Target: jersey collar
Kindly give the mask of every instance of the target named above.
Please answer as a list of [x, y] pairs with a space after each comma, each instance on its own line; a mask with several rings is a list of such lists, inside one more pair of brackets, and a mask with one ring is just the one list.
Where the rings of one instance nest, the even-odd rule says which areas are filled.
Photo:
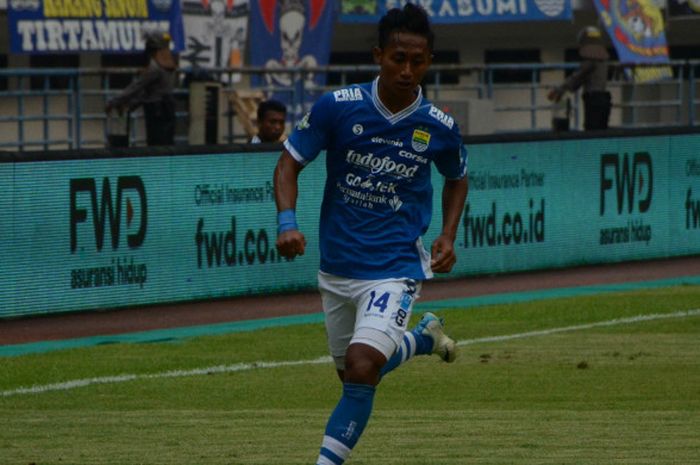
[[409, 106], [396, 113], [392, 113], [383, 103], [379, 98], [378, 89], [378, 84], [379, 76], [372, 82], [372, 101], [375, 107], [383, 117], [384, 116], [392, 125], [409, 116], [413, 113], [420, 107], [422, 100], [422, 90], [419, 85], [416, 89], [417, 93], [416, 98]]

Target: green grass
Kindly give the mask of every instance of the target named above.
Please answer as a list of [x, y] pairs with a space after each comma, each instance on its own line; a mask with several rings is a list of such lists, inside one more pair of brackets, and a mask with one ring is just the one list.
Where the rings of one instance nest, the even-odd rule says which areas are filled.
[[[440, 363], [435, 357], [418, 357], [384, 379], [378, 390], [373, 417], [347, 465], [461, 465], [610, 464], [687, 465], [700, 464], [700, 316], [694, 315], [499, 341], [462, 345], [460, 358], [452, 365]], [[136, 465], [145, 464], [308, 465], [314, 463], [326, 420], [341, 391], [330, 362], [177, 377], [160, 376], [32, 394], [0, 395], [0, 464], [39, 465], [94, 464]], [[110, 345], [0, 359], [0, 392], [73, 380], [126, 374], [141, 375], [263, 361], [311, 360], [327, 354], [323, 326], [306, 325], [164, 343]], [[687, 286], [638, 292], [530, 302], [523, 304], [440, 311], [452, 336], [463, 341], [643, 315], [669, 313], [700, 308], [700, 287]]]

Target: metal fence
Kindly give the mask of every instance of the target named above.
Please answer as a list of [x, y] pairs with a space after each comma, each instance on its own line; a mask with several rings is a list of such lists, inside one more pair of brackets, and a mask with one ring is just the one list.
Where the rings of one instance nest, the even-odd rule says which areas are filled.
[[[104, 112], [105, 103], [139, 73], [138, 69], [31, 69], [0, 69], [0, 149], [23, 151], [30, 150], [73, 149], [105, 146], [108, 130], [108, 119]], [[547, 131], [552, 129], [552, 115], [563, 110], [546, 99], [547, 90], [562, 82], [566, 74], [577, 67], [576, 63], [551, 64], [434, 65], [425, 81], [426, 96], [454, 114], [465, 134], [478, 134]], [[259, 87], [264, 92], [285, 92], [290, 103], [291, 124], [325, 90], [370, 79], [377, 71], [376, 65], [310, 67], [270, 71], [264, 68], [218, 69], [207, 70], [206, 78], [221, 84], [221, 97], [216, 116], [219, 121], [218, 141], [222, 143], [243, 142], [247, 136], [228, 97], [233, 91], [250, 88], [254, 80], [269, 84]], [[669, 65], [672, 77], [654, 82], [640, 83], [628, 79], [629, 69], [619, 64], [611, 64], [609, 86], [613, 96], [612, 127], [633, 128], [663, 126], [685, 126], [698, 124], [700, 61], [672, 61]], [[188, 128], [199, 121], [190, 121], [190, 83], [202, 78], [201, 74], [181, 69], [180, 86], [176, 89], [178, 126], [176, 144], [190, 144]], [[579, 131], [582, 126], [582, 107], [579, 92], [569, 96], [570, 128]], [[143, 145], [145, 140], [141, 112], [132, 113], [131, 145]], [[312, 77], [319, 74], [326, 75], [327, 86], [314, 86]], [[275, 75], [293, 84], [282, 88], [275, 85]]]

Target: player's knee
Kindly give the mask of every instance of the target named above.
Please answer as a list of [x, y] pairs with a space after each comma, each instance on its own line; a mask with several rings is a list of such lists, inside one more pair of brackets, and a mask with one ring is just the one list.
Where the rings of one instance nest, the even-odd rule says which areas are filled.
[[385, 356], [380, 352], [374, 348], [363, 344], [352, 344], [348, 349], [345, 362], [345, 382], [374, 385], [378, 384], [379, 380], [379, 375], [381, 368], [386, 361]]
[[344, 381], [351, 383], [374, 385], [378, 384], [379, 378], [379, 374], [381, 367], [374, 363], [368, 360], [359, 360], [355, 361], [348, 361], [344, 375]]

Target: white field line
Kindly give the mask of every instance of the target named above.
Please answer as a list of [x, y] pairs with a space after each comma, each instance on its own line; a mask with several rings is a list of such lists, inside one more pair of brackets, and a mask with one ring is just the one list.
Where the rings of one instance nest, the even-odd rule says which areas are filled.
[[[47, 392], [68, 390], [98, 384], [110, 384], [130, 381], [193, 376], [246, 371], [254, 369], [331, 363], [331, 356], [324, 356], [314, 359], [290, 361], [241, 363], [230, 365], [222, 365], [205, 368], [186, 370], [178, 370], [149, 374], [128, 374], [80, 379], [57, 383], [24, 387], [0, 392], [0, 397], [7, 397], [26, 394], [39, 394]], [[641, 322], [665, 319], [690, 317], [700, 315], [699, 309], [663, 314], [649, 314], [571, 326], [498, 336], [486, 337], [457, 341], [459, 346], [502, 341], [584, 330], [593, 328], [632, 324]]]
[[136, 380], [143, 380], [165, 378], [172, 378], [244, 371], [260, 368], [275, 368], [287, 366], [318, 364], [328, 363], [332, 361], [331, 356], [324, 356], [316, 359], [291, 361], [241, 363], [230, 365], [222, 365], [204, 368], [185, 370], [174, 370], [165, 372], [149, 374], [125, 374], [113, 376], [99, 377], [80, 379], [58, 383], [19, 388], [0, 392], [0, 396], [5, 397], [22, 394], [37, 394], [52, 391], [68, 390], [96, 384], [104, 384], [119, 383]]
[[700, 315], [700, 309], [692, 309], [694, 310], [681, 311], [665, 314], [651, 314], [610, 320], [584, 324], [565, 327], [554, 328], [508, 335], [486, 337], [459, 341], [456, 343], [460, 346], [491, 342], [495, 342], [539, 336], [544, 336], [559, 333], [584, 330], [592, 328], [631, 324], [648, 321], [675, 318], [682, 318]]

